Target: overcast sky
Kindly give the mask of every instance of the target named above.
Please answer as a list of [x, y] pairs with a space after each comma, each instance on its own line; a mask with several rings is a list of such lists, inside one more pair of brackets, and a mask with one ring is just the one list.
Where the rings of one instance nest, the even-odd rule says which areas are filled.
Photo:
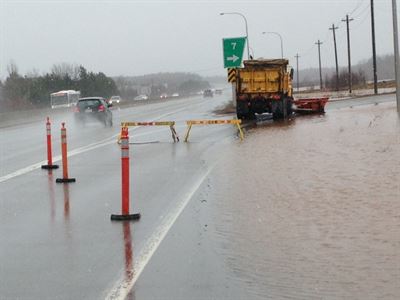
[[[187, 71], [207, 75], [224, 75], [222, 52], [222, 38], [245, 36], [245, 24], [243, 18], [238, 15], [228, 15], [220, 16], [220, 12], [241, 12], [248, 20], [249, 43], [255, 57], [280, 58], [280, 44], [278, 36], [272, 34], [262, 35], [264, 31], [279, 32], [283, 38], [284, 54], [294, 67], [296, 63], [294, 56], [298, 52], [300, 68], [318, 67], [318, 52], [315, 43], [319, 38], [322, 42], [321, 53], [323, 66], [334, 66], [334, 55], [332, 31], [328, 29], [333, 23], [338, 26], [337, 37], [339, 64], [344, 67], [347, 63], [346, 25], [341, 21], [348, 13], [354, 20], [350, 24], [352, 63], [372, 57], [371, 42], [370, 0], [250, 0], [246, 1], [168, 0], [149, 1], [119, 0], [114, 1], [62, 0], [0, 0], [0, 78], [6, 78], [8, 64], [13, 60], [22, 74], [35, 70], [41, 73], [49, 71], [53, 64], [64, 63], [81, 64], [91, 71], [102, 71], [111, 76], [122, 75], [138, 75], [159, 72]], [[377, 54], [392, 54], [393, 48], [391, 0], [375, 0], [375, 14]]]

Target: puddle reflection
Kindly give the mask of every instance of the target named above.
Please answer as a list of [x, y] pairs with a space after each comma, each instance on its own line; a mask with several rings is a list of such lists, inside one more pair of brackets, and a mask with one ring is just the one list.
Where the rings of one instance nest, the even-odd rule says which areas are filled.
[[50, 210], [51, 222], [54, 223], [56, 214], [55, 201], [54, 181], [52, 170], [49, 170], [48, 173], [48, 184], [49, 192]]
[[128, 280], [132, 279], [133, 275], [133, 269], [132, 260], [133, 256], [132, 243], [130, 224], [129, 222], [124, 222], [123, 225], [124, 246], [125, 262], [125, 271], [126, 279]]
[[[124, 244], [125, 266], [125, 280], [126, 282], [130, 282], [133, 278], [134, 274], [133, 263], [133, 249], [132, 242], [131, 229], [131, 225], [129, 221], [124, 221], [123, 224], [123, 234]], [[126, 299], [133, 300], [135, 299], [135, 293], [133, 289], [128, 294]]]
[[69, 192], [69, 187], [66, 183], [65, 185], [63, 185], [64, 203], [64, 216], [65, 220], [69, 220], [70, 212]]

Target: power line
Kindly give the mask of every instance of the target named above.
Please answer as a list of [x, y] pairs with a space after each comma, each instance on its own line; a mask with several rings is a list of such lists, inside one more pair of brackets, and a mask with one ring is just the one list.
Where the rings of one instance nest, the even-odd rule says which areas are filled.
[[347, 14], [351, 15], [357, 10], [359, 9], [361, 5], [364, 1], [365, 0], [360, 0], [354, 9], [350, 12]]
[[352, 28], [354, 29], [352, 30], [355, 30], [359, 28], [368, 18], [370, 15], [368, 10], [367, 12], [361, 21], [358, 21], [356, 26]]
[[356, 15], [351, 17], [357, 18], [361, 18], [359, 17], [361, 16], [366, 12], [369, 10], [370, 7], [367, 2], [367, 5]]

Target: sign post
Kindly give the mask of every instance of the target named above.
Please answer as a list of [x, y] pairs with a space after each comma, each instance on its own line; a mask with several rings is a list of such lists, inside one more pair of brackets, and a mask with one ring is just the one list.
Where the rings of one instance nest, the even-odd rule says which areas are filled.
[[241, 66], [243, 57], [244, 48], [246, 41], [246, 37], [239, 37], [235, 38], [224, 38], [223, 41], [223, 48], [224, 64], [224, 68], [236, 68]]

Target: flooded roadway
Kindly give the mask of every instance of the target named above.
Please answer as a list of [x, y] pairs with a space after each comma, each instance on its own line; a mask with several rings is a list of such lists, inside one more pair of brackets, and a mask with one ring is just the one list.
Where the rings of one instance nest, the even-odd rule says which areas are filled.
[[[393, 101], [376, 105], [356, 106], [357, 101], [333, 103], [325, 116], [301, 117], [286, 123], [265, 124], [248, 129], [244, 143], [235, 136], [235, 129], [229, 126], [195, 127], [189, 143], [170, 143], [169, 132], [142, 128], [132, 132], [134, 142], [150, 142], [131, 147], [133, 208], [143, 214], [140, 222], [130, 224], [110, 223], [109, 215], [120, 210], [119, 180], [120, 168], [119, 162], [120, 150], [114, 140], [119, 128], [104, 129], [96, 124], [83, 128], [68, 127], [71, 149], [81, 151], [69, 159], [71, 174], [77, 178], [77, 183], [68, 187], [56, 185], [54, 181], [59, 171], [52, 175], [37, 169], [1, 182], [0, 225], [0, 299], [125, 299], [124, 294], [113, 294], [121, 279], [133, 284], [127, 289], [128, 299], [142, 300], [153, 299], [399, 299], [400, 293], [399, 162], [399, 124]], [[44, 126], [40, 123], [3, 129], [1, 136], [1, 176], [43, 159], [44, 150], [41, 141]], [[116, 120], [171, 118], [180, 122], [177, 131], [184, 132], [183, 120], [221, 117], [210, 113], [219, 105], [224, 103], [225, 96], [211, 100], [195, 99], [191, 102], [182, 101], [170, 104], [123, 110], [115, 114]], [[25, 139], [8, 142], [15, 132], [29, 133]], [[97, 145], [89, 151], [88, 145]], [[56, 139], [55, 154], [59, 143]]]
[[325, 116], [301, 117], [286, 123], [266, 124], [249, 130], [246, 135], [246, 142], [224, 148], [224, 157], [212, 175], [208, 202], [215, 221], [213, 239], [219, 256], [223, 257], [224, 263], [231, 275], [231, 279], [242, 285], [248, 293], [248, 299], [399, 299], [400, 294], [400, 125], [393, 103], [329, 111]]

